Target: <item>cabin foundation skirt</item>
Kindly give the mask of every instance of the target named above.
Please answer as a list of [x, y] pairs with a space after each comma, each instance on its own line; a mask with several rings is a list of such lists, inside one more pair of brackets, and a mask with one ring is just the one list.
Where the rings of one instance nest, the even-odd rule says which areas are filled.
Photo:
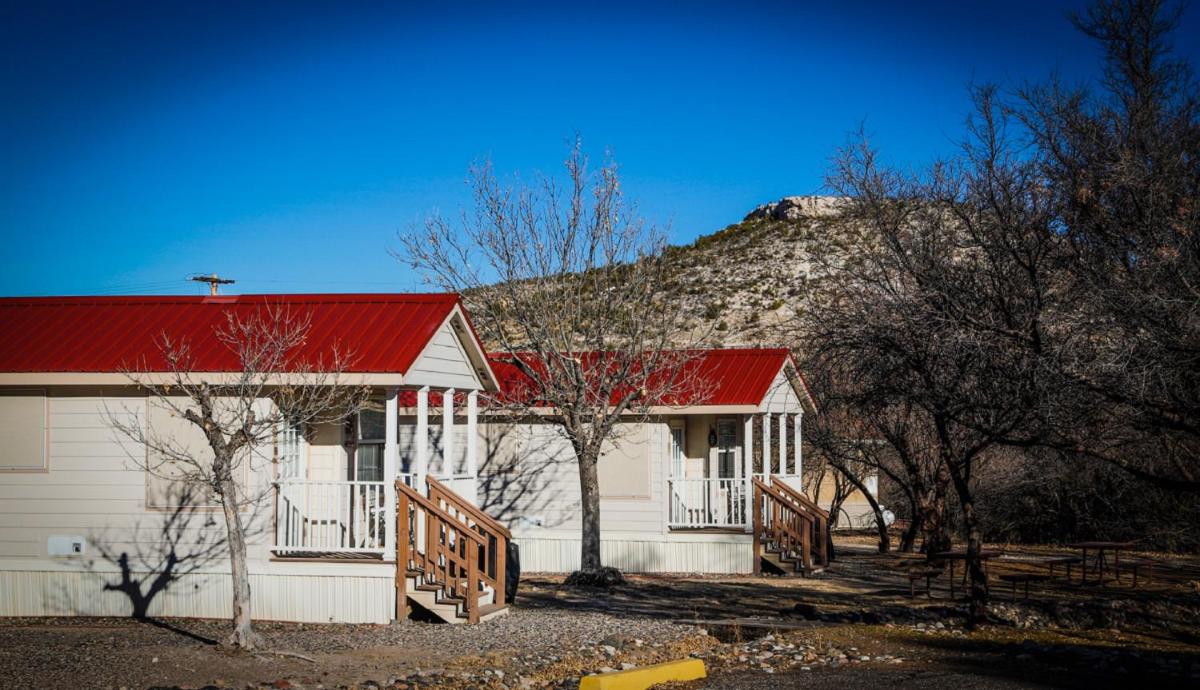
[[[297, 573], [261, 572], [250, 574], [252, 614], [255, 620], [324, 623], [389, 623], [394, 613], [394, 568], [389, 564], [370, 565], [339, 565]], [[51, 567], [43, 570], [0, 570], [0, 616], [130, 616], [135, 609], [129, 595], [104, 587], [122, 582], [120, 572], [93, 572]], [[154, 617], [231, 618], [231, 579], [228, 572], [197, 573], [183, 574], [150, 600], [146, 615]], [[135, 573], [133, 577], [144, 581], [142, 591], [146, 592], [153, 577]]]
[[[666, 535], [603, 535], [601, 541], [601, 557], [603, 564], [628, 573], [669, 573], [748, 574], [753, 572], [753, 548], [751, 535], [743, 533], [713, 533], [676, 531]], [[579, 534], [563, 533], [550, 534], [516, 534], [513, 539], [520, 547], [523, 572], [565, 573], [578, 570], [581, 560], [581, 541]]]

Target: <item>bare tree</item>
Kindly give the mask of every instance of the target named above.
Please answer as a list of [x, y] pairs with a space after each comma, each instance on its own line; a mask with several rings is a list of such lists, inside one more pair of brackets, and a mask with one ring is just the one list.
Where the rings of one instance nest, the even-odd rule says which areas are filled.
[[[108, 410], [109, 424], [118, 432], [146, 448], [145, 456], [130, 456], [135, 463], [156, 478], [172, 483], [174, 493], [189, 496], [193, 504], [182, 508], [201, 511], [202, 506], [218, 506], [224, 518], [225, 537], [232, 578], [233, 630], [224, 642], [235, 648], [253, 649], [260, 641], [252, 629], [251, 597], [247, 560], [247, 526], [244, 512], [261, 506], [270, 494], [270, 484], [252, 479], [263, 467], [254, 465], [264, 448], [271, 446], [280, 432], [287, 427], [305, 427], [344, 420], [364, 403], [370, 390], [342, 379], [350, 357], [335, 347], [325, 354], [302, 351], [311, 326], [309, 314], [292, 314], [287, 308], [265, 303], [251, 311], [227, 311], [225, 322], [215, 328], [214, 338], [234, 357], [237, 370], [222, 374], [199, 370], [188, 341], [164, 332], [155, 343], [164, 367], [142, 365], [125, 370], [129, 381], [148, 396], [147, 420], [131, 416], [128, 410]], [[148, 423], [153, 411], [187, 423], [182, 429]]]
[[1045, 415], [1051, 443], [1057, 449], [1104, 460], [1168, 490], [1200, 491], [1200, 202], [1200, 93], [1190, 64], [1172, 55], [1171, 34], [1178, 26], [1183, 5], [1156, 0], [1102, 0], [1074, 19], [1076, 26], [1104, 50], [1104, 71], [1098, 87], [1068, 87], [1057, 81], [1023, 88], [1011, 107], [1021, 123], [1045, 187], [1053, 197], [1056, 226], [1062, 238], [1063, 264], [1058, 276], [1066, 292], [1050, 358], [1056, 377], [1047, 381]]
[[604, 444], [618, 439], [620, 422], [645, 420], [656, 407], [703, 398], [707, 388], [697, 377], [692, 335], [685, 335], [686, 316], [680, 303], [661, 293], [669, 270], [663, 259], [666, 238], [660, 230], [643, 222], [623, 197], [616, 167], [611, 160], [592, 172], [577, 140], [565, 163], [566, 184], [548, 177], [531, 186], [505, 186], [496, 179], [489, 164], [471, 169], [475, 208], [455, 223], [435, 214], [420, 230], [402, 238], [402, 251], [396, 255], [441, 289], [463, 293], [486, 342], [510, 354], [506, 362], [516, 372], [500, 405], [515, 419], [533, 414], [553, 423], [571, 444], [579, 466], [582, 526], [581, 583], [601, 571], [598, 465]]

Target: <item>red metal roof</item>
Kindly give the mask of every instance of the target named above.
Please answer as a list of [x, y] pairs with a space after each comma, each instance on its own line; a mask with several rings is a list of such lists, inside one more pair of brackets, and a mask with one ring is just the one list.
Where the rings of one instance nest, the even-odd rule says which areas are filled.
[[284, 308], [290, 315], [312, 319], [301, 356], [327, 357], [335, 347], [351, 356], [348, 371], [356, 373], [406, 373], [445, 318], [461, 300], [455, 294], [322, 294], [306, 295], [169, 296], [0, 298], [0, 372], [115, 372], [127, 368], [161, 371], [165, 365], [156, 344], [163, 335], [188, 342], [196, 371], [234, 371], [240, 368], [235, 354], [215, 335], [231, 312], [244, 319], [269, 308]]
[[[784, 348], [733, 348], [700, 350], [695, 357], [685, 360], [680, 379], [699, 383], [683, 392], [682, 399], [663, 402], [672, 406], [709, 405], [759, 405], [767, 394], [773, 381], [790, 357], [789, 351]], [[489, 359], [502, 391], [510, 395], [520, 395], [520, 391], [529, 390], [528, 379], [512, 361], [513, 357], [529, 357], [528, 353], [490, 354]], [[585, 365], [598, 359], [593, 352], [578, 355]]]

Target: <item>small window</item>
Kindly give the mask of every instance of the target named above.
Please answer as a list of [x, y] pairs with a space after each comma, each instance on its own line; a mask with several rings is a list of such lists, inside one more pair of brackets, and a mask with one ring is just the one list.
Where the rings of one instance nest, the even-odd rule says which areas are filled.
[[617, 429], [615, 438], [605, 441], [598, 464], [598, 473], [599, 493], [602, 498], [650, 498], [650, 447], [647, 437], [647, 424], [621, 423]]
[[717, 426], [718, 448], [718, 474], [720, 478], [735, 478], [737, 474], [737, 430], [736, 423], [732, 420], [719, 420]]
[[0, 392], [0, 471], [43, 471], [47, 469], [46, 435], [46, 392], [39, 390], [23, 390]]
[[685, 427], [680, 424], [673, 424], [670, 428], [670, 442], [671, 476], [677, 478], [684, 477], [685, 471]]
[[299, 424], [289, 424], [282, 427], [278, 436], [279, 468], [279, 479], [289, 479], [302, 478], [305, 473], [305, 457], [307, 453], [307, 448], [303, 426]]
[[357, 416], [357, 441], [353, 458], [354, 464], [350, 478], [356, 481], [384, 482], [384, 450], [386, 431], [386, 415], [381, 404], [378, 403], [359, 412]]

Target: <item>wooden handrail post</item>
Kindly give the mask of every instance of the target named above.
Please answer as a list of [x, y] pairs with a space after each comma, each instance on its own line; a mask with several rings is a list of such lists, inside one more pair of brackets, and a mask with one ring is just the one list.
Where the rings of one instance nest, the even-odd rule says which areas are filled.
[[802, 524], [800, 531], [801, 545], [801, 553], [803, 566], [806, 574], [812, 572], [811, 538], [812, 532], [812, 521], [806, 517], [798, 515]]
[[479, 608], [479, 568], [478, 564], [479, 554], [479, 545], [472, 540], [468, 540], [467, 551], [468, 549], [467, 562], [468, 576], [467, 591], [465, 595], [465, 605], [468, 616], [468, 623], [474, 624], [479, 622], [480, 618]]
[[506, 570], [507, 546], [508, 540], [500, 535], [496, 535], [496, 572], [494, 577], [495, 581], [494, 589], [497, 593], [498, 600], [494, 603], [502, 605], [506, 604], [507, 600], [507, 585]]
[[407, 573], [410, 555], [409, 502], [407, 495], [397, 490], [397, 511], [395, 517], [396, 552], [395, 573], [396, 587], [395, 620], [403, 620], [407, 618]]
[[756, 481], [754, 486], [753, 517], [753, 571], [754, 575], [761, 575], [761, 557], [762, 541], [761, 541], [763, 525], [762, 514], [762, 507], [763, 495], [761, 487]]

